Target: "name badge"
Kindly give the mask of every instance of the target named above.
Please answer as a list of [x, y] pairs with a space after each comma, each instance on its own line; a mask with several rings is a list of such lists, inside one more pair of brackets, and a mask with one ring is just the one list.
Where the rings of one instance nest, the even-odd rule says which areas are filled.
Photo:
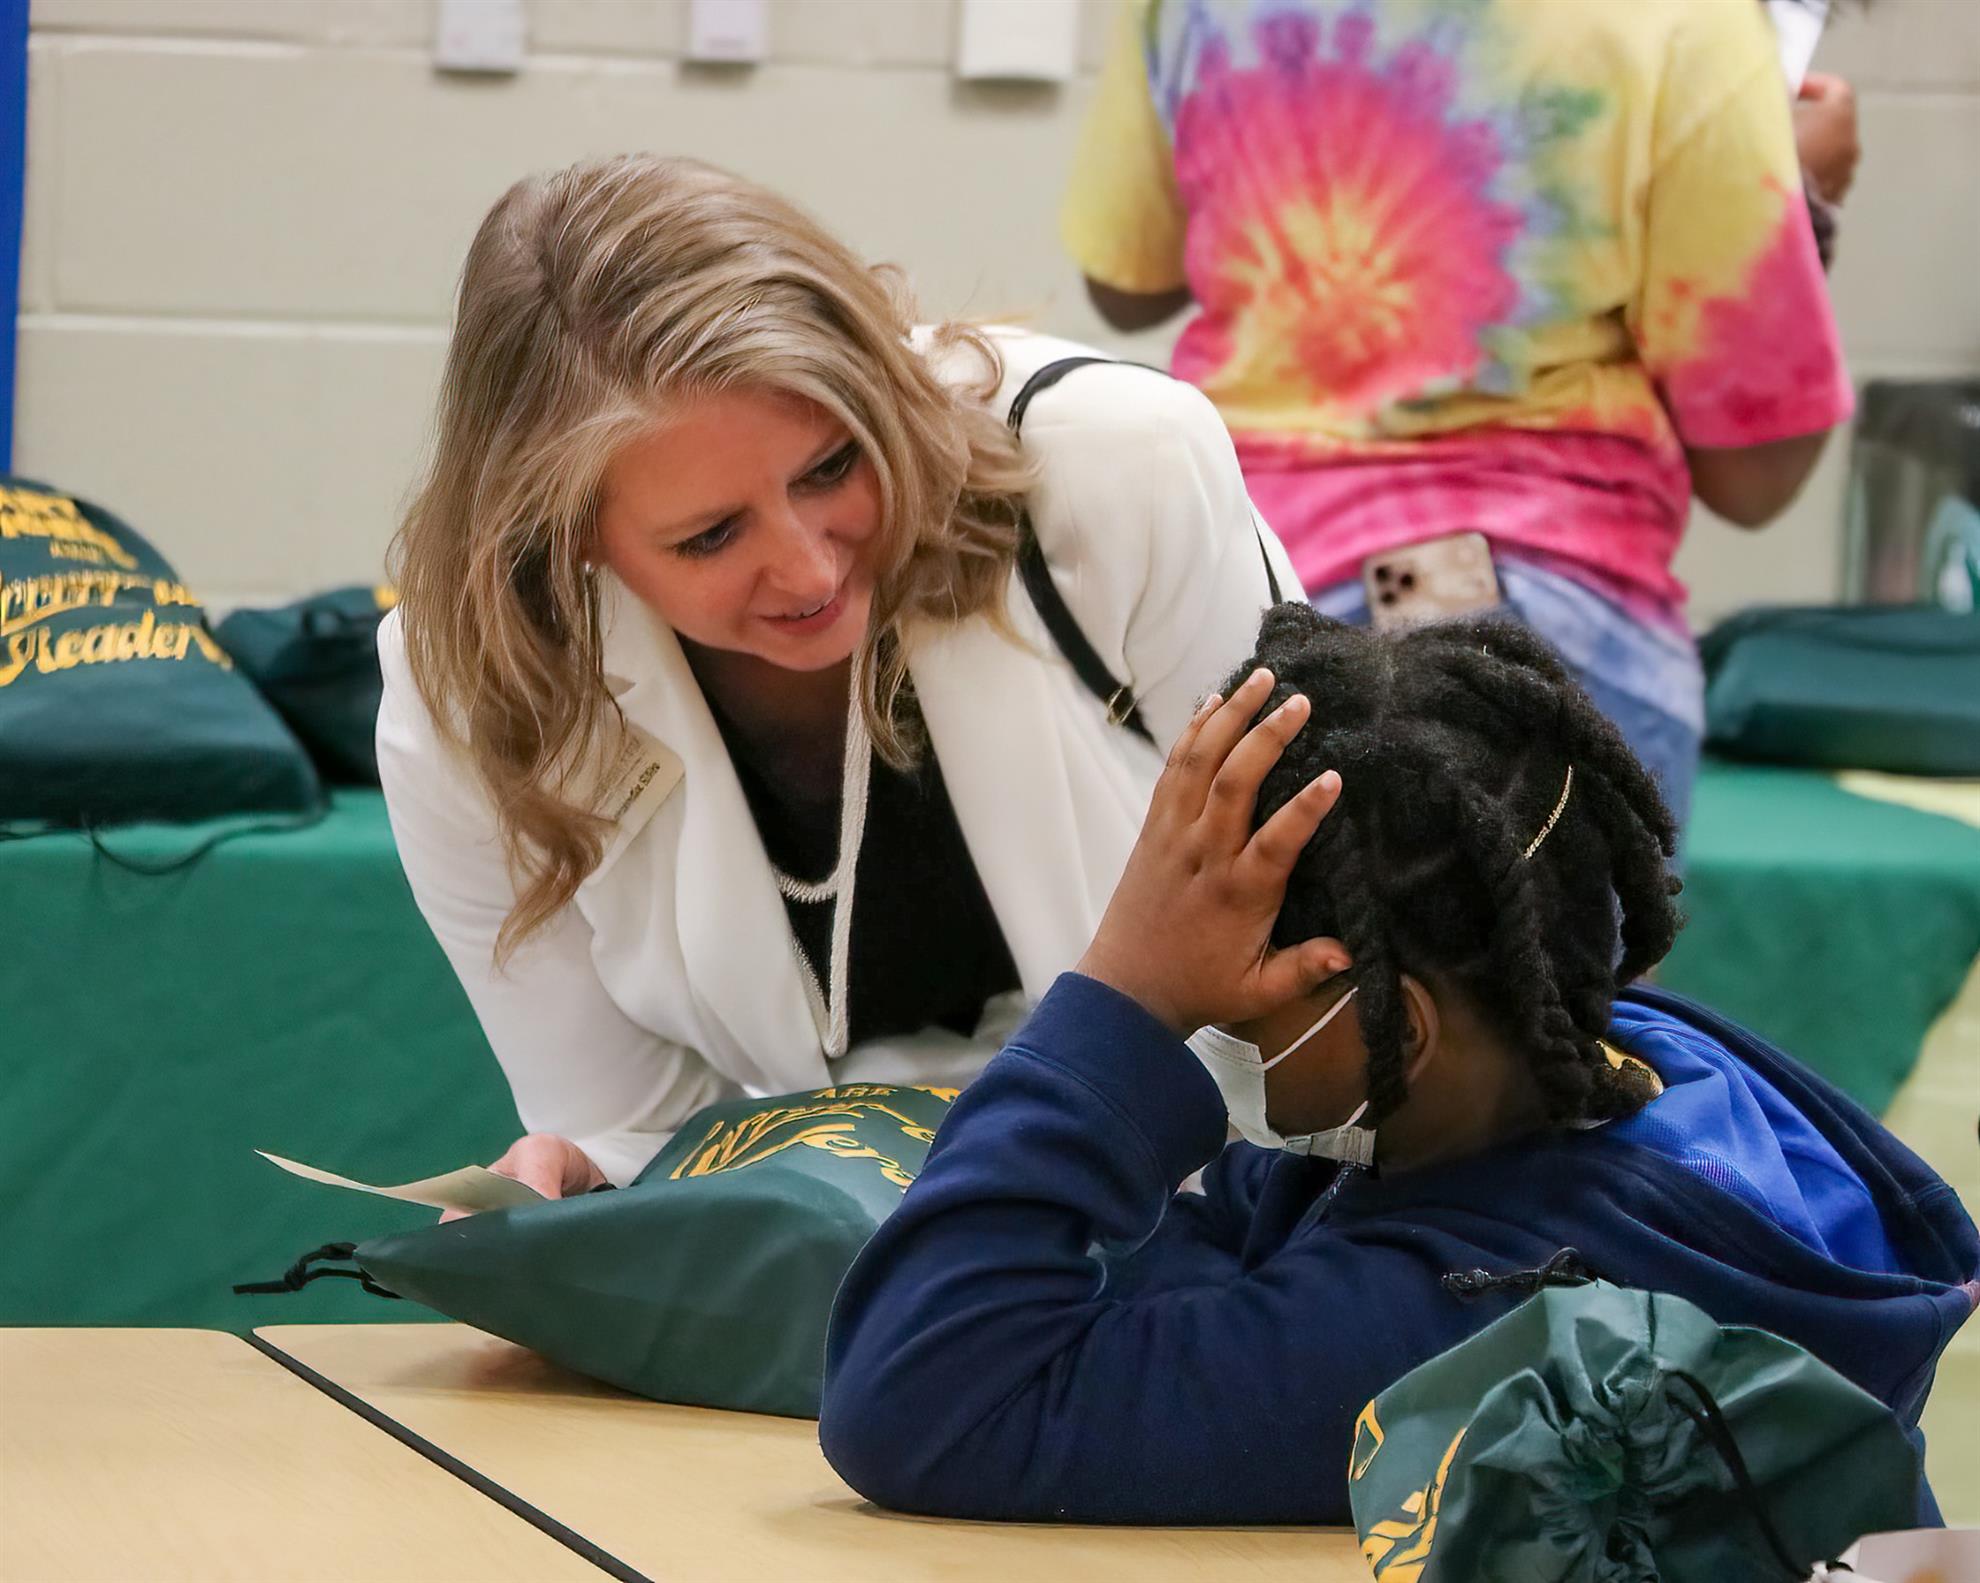
[[613, 839], [615, 846], [633, 838], [683, 778], [684, 766], [680, 757], [639, 728], [626, 724], [617, 748], [600, 780], [601, 791], [593, 807], [598, 814], [618, 826]]

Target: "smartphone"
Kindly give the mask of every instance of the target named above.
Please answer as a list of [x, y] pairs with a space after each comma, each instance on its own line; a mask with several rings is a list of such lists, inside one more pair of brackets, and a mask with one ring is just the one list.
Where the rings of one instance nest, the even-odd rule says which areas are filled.
[[1480, 532], [1465, 532], [1418, 542], [1366, 559], [1361, 570], [1373, 627], [1381, 630], [1470, 614], [1499, 606], [1502, 597], [1488, 542]]

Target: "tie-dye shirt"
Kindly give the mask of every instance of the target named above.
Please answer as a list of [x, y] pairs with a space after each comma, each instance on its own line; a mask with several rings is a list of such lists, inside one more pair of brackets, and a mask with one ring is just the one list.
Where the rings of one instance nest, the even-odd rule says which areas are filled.
[[1801, 188], [1786, 89], [1760, 0], [1130, 0], [1094, 103], [1062, 216], [1066, 243], [1089, 277], [1127, 291], [1189, 289], [1199, 307], [1175, 346], [1173, 369], [1213, 397], [1233, 432], [1257, 503], [1284, 540], [1310, 590], [1356, 576], [1365, 556], [1440, 533], [1478, 527], [1500, 548], [1573, 574], [1640, 610], [1679, 621], [1684, 590], [1669, 570], [1690, 506], [1685, 447], [1741, 447], [1822, 431], [1847, 418], [1853, 404]]

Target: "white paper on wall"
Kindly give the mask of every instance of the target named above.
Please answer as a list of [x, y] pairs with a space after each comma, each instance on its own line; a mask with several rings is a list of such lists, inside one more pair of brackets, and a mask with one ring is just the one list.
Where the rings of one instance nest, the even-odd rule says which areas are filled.
[[437, 8], [434, 53], [435, 65], [446, 71], [505, 73], [520, 71], [525, 62], [525, 21], [522, 0], [441, 0]]
[[691, 0], [687, 59], [703, 63], [750, 64], [766, 60], [769, 52], [769, 25], [768, 0]]
[[956, 72], [960, 78], [1063, 82], [1073, 78], [1078, 64], [1079, 0], [962, 0]]

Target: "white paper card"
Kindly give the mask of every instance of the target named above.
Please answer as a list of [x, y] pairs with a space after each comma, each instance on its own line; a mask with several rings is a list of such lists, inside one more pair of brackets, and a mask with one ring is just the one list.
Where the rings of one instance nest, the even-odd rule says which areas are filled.
[[956, 71], [960, 78], [1062, 82], [1071, 80], [1077, 69], [1079, 29], [1079, 0], [963, 0]]
[[287, 1172], [310, 1181], [435, 1208], [471, 1214], [546, 1201], [533, 1188], [474, 1164], [445, 1174], [396, 1186], [379, 1186], [364, 1183], [256, 1149], [256, 1153]]

